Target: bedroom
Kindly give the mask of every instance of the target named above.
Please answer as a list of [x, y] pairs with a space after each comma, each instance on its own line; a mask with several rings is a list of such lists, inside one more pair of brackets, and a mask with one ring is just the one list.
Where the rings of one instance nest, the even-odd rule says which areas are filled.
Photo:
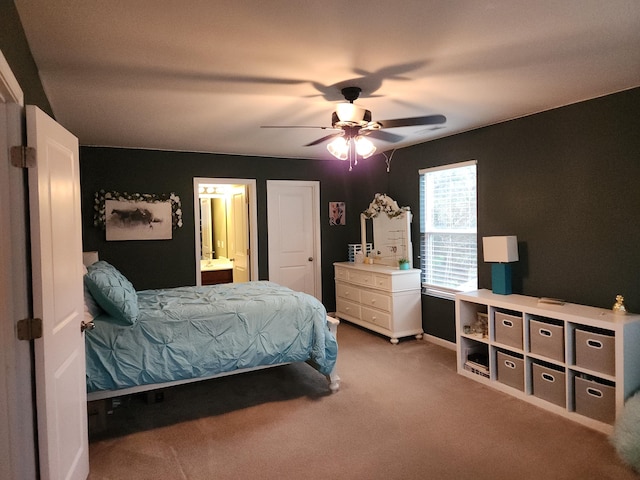
[[[322, 222], [323, 300], [330, 311], [335, 302], [331, 263], [346, 259], [346, 244], [358, 240], [357, 213], [365, 209], [375, 192], [384, 191], [395, 197], [401, 205], [408, 205], [418, 211], [417, 170], [429, 166], [477, 158], [481, 166], [479, 196], [479, 235], [516, 231], [527, 245], [526, 270], [519, 272], [519, 290], [526, 294], [559, 297], [578, 303], [609, 307], [617, 293], [624, 293], [630, 311], [640, 311], [640, 301], [637, 277], [640, 255], [635, 247], [640, 239], [640, 226], [634, 221], [640, 202], [640, 193], [635, 189], [640, 167], [637, 161], [640, 146], [637, 134], [640, 91], [636, 88], [511, 121], [402, 149], [395, 153], [389, 174], [382, 158], [363, 163], [350, 172], [326, 162], [181, 152], [151, 151], [89, 147], [81, 148], [83, 206], [99, 188], [128, 189], [150, 192], [176, 191], [184, 198], [190, 198], [193, 176], [223, 176], [258, 179], [258, 198], [266, 198], [265, 183], [268, 178], [321, 180], [321, 205], [337, 200], [347, 203], [347, 226], [334, 228]], [[193, 229], [185, 226], [171, 242], [131, 248], [105, 244], [85, 217], [86, 249], [97, 249], [124, 269], [138, 288], [192, 283]], [[47, 107], [25, 44], [17, 45], [7, 35], [20, 29], [15, 11], [3, 16], [11, 22], [0, 38], [2, 49], [27, 96], [27, 102]], [[450, 342], [454, 340], [453, 303], [423, 296], [423, 322], [426, 333]], [[259, 244], [260, 276], [268, 277], [266, 245]], [[489, 266], [479, 264], [479, 286], [490, 286]], [[261, 232], [267, 228], [262, 200], [258, 227]], [[127, 179], [117, 172], [127, 166]], [[185, 219], [192, 218], [187, 209]]]

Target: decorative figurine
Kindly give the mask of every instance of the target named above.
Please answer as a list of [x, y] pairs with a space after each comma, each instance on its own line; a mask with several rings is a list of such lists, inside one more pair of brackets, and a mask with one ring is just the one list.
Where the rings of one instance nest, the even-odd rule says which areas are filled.
[[613, 306], [612, 309], [614, 313], [622, 314], [626, 314], [626, 308], [624, 304], [624, 297], [621, 295], [617, 295], [616, 298], [616, 302]]

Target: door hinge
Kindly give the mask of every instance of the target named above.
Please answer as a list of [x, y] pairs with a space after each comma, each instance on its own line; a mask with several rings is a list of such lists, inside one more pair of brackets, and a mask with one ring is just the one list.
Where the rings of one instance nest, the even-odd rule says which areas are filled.
[[42, 337], [43, 332], [43, 328], [42, 319], [37, 318], [29, 319], [24, 319], [17, 322], [17, 335], [19, 340], [33, 340]]
[[249, 256], [250, 258], [251, 254], [251, 250], [249, 247], [247, 250], [247, 256]]
[[32, 168], [36, 166], [36, 149], [33, 147], [18, 145], [10, 148], [11, 163], [14, 167], [23, 168]]

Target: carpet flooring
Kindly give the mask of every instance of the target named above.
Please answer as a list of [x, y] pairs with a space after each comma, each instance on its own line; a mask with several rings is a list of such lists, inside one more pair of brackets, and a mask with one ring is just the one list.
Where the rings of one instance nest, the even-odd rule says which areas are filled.
[[344, 322], [338, 328], [339, 351], [338, 372], [342, 379], [340, 391], [331, 395], [325, 378], [306, 364], [290, 365], [166, 389], [163, 402], [147, 403], [145, 395], [123, 397], [108, 418], [106, 429], [90, 436], [90, 480], [151, 479], [191, 480], [268, 479], [431, 479], [435, 480], [568, 479], [626, 480], [639, 478], [619, 460], [607, 436], [456, 374], [455, 352], [431, 343], [411, 339], [394, 346], [387, 339]]

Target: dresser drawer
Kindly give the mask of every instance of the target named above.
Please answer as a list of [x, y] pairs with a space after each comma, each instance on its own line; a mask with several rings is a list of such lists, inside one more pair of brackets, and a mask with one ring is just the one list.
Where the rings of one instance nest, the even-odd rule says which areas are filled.
[[360, 319], [361, 317], [361, 307], [357, 304], [341, 298], [337, 298], [336, 305], [338, 315], [343, 314], [351, 316]]
[[370, 309], [362, 306], [361, 311], [361, 316], [362, 320], [369, 322], [386, 329], [391, 329], [391, 318], [390, 314], [376, 310]]
[[388, 290], [390, 291], [392, 287], [392, 280], [390, 276], [382, 275], [375, 275], [374, 278], [374, 283], [376, 287], [381, 289]]
[[374, 277], [373, 273], [352, 270], [348, 272], [348, 280], [351, 282], [356, 283], [360, 285], [367, 286], [375, 286]]
[[356, 287], [350, 284], [340, 283], [336, 283], [336, 288], [337, 296], [357, 303], [361, 302], [361, 294], [360, 290]]
[[360, 292], [360, 301], [363, 306], [368, 306], [383, 310], [389, 312], [391, 311], [391, 297], [382, 294], [364, 290]]
[[347, 280], [348, 278], [348, 271], [346, 268], [340, 267], [335, 267], [335, 279], [338, 280]]

